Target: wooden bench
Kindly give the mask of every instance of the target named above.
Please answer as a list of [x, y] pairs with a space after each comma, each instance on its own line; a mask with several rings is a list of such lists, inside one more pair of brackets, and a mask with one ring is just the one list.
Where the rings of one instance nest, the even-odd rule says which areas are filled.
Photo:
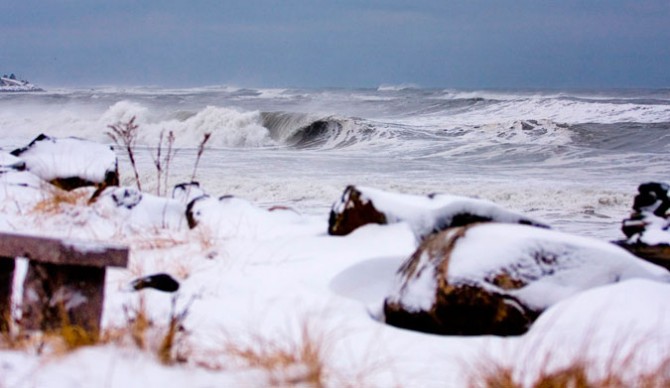
[[78, 326], [95, 335], [99, 333], [104, 297], [106, 267], [127, 267], [129, 252], [128, 247], [97, 242], [69, 239], [60, 239], [0, 232], [0, 331], [8, 330], [11, 317], [11, 297], [16, 258], [25, 258], [29, 260], [28, 270], [23, 284], [20, 327], [29, 330], [57, 330], [65, 325]]

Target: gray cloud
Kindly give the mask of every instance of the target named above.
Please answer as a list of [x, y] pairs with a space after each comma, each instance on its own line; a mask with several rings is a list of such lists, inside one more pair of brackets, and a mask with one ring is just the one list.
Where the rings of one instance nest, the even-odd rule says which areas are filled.
[[122, 0], [111, 2], [74, 0], [39, 2], [30, 0], [4, 7], [0, 17], [0, 35], [3, 39], [0, 61], [5, 72], [15, 71], [41, 84], [151, 84], [179, 86], [232, 83], [253, 86], [374, 86], [384, 83], [414, 83], [429, 87], [670, 87], [670, 3], [664, 0], [639, 2], [629, 1], [460, 1], [319, 1], [315, 0], [211, 1], [186, 2], [169, 0], [156, 2]]

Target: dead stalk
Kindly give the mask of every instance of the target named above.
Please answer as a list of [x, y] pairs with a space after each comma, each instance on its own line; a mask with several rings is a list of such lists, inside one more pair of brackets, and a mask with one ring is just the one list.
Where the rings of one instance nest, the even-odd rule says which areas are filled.
[[129, 158], [135, 175], [135, 179], [138, 190], [142, 191], [139, 174], [134, 156], [134, 150], [138, 132], [136, 130], [140, 127], [135, 122], [136, 117], [134, 115], [127, 123], [120, 122], [107, 126], [112, 130], [106, 133], [118, 146], [124, 146]]

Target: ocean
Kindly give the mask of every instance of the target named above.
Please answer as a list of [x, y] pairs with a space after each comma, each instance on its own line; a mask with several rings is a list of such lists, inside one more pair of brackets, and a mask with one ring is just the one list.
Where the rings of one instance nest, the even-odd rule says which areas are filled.
[[[544, 220], [558, 230], [610, 240], [623, 238], [619, 223], [628, 215], [638, 184], [650, 181], [670, 181], [670, 90], [595, 90], [573, 91], [541, 90], [460, 90], [383, 86], [376, 89], [257, 89], [225, 87], [183, 89], [106, 87], [90, 89], [56, 89], [41, 93], [0, 93], [0, 148], [7, 151], [24, 146], [40, 133], [58, 137], [73, 136], [111, 144], [107, 126], [135, 118], [139, 128], [136, 153], [145, 191], [157, 190], [157, 176], [153, 160], [162, 132], [164, 143], [169, 132], [174, 133], [176, 153], [168, 169], [170, 185], [189, 181], [193, 177], [197, 151], [205, 133], [212, 133], [195, 171], [195, 178], [210, 195], [234, 194], [262, 206], [288, 205], [301, 213], [327, 216], [330, 207], [347, 185], [353, 184], [412, 194], [446, 193], [487, 199]], [[123, 149], [117, 147], [123, 184], [133, 185], [133, 175]]]

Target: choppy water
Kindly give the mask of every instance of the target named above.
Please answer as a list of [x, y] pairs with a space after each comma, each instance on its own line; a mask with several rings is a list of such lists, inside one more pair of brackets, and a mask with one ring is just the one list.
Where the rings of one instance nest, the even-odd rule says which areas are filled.
[[[299, 90], [295, 89], [243, 89], [224, 86], [198, 89], [114, 88], [53, 90], [45, 93], [0, 94], [0, 147], [7, 149], [24, 145], [40, 133], [56, 136], [77, 136], [110, 144], [106, 126], [135, 117], [139, 126], [138, 153], [146, 188], [156, 181], [150, 153], [154, 151], [161, 133], [173, 132], [178, 153], [171, 166], [172, 184], [191, 179], [197, 147], [205, 133], [213, 133], [198, 167], [196, 177], [211, 194], [235, 194], [263, 205], [278, 204], [290, 205], [306, 213], [325, 214], [347, 184], [358, 184], [411, 193], [443, 192], [482, 197], [547, 220], [559, 229], [611, 239], [620, 237], [619, 223], [627, 214], [638, 183], [654, 180], [669, 181], [670, 155], [670, 90], [580, 91], [476, 91], [409, 89], [404, 88]], [[128, 166], [122, 163], [127, 183], [131, 182]]]

